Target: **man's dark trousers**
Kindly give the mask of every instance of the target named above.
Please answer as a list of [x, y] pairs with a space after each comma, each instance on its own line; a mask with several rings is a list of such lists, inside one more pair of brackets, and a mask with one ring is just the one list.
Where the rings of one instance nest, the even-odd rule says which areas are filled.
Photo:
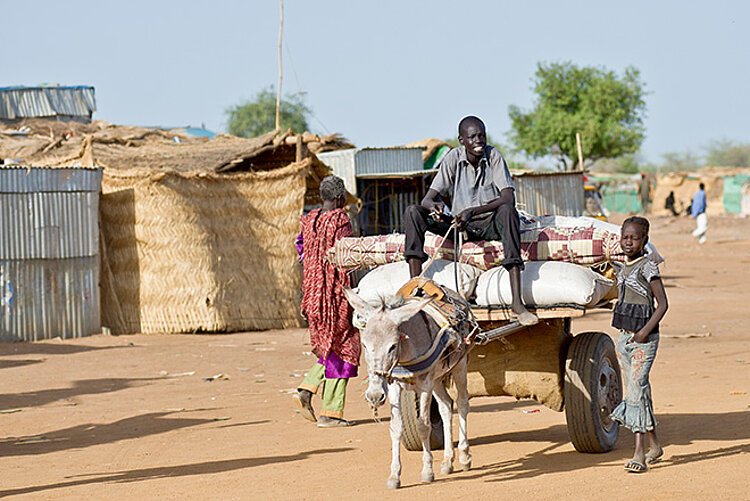
[[[523, 262], [520, 251], [520, 227], [518, 211], [513, 206], [505, 204], [500, 206], [492, 213], [486, 213], [475, 216], [467, 223], [466, 231], [469, 241], [490, 240], [498, 240], [502, 241], [504, 256], [502, 266], [508, 269], [514, 266], [520, 266], [523, 270]], [[450, 226], [449, 222], [437, 220], [431, 216], [429, 210], [419, 205], [409, 205], [404, 214], [404, 228], [406, 239], [404, 255], [406, 259], [417, 258], [424, 262], [427, 258], [424, 249], [425, 232], [430, 231], [441, 236], [445, 235]], [[452, 239], [453, 235], [448, 235], [448, 239]]]

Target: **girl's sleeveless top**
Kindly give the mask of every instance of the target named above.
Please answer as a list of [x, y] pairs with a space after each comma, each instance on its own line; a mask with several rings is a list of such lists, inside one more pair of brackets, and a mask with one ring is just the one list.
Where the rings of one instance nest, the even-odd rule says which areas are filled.
[[[619, 292], [619, 298], [614, 308], [612, 326], [619, 329], [623, 329], [632, 332], [638, 332], [648, 321], [655, 311], [654, 299], [650, 284], [651, 280], [660, 277], [658, 265], [644, 255], [634, 261], [616, 264], [618, 268], [617, 281]], [[659, 333], [658, 323], [650, 333]]]

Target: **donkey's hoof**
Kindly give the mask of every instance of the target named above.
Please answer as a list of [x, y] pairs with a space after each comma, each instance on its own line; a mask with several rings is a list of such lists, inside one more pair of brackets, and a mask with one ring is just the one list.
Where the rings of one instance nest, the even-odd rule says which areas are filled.
[[441, 466], [441, 474], [445, 475], [449, 475], [453, 473], [453, 465], [450, 463], [443, 463]]
[[396, 489], [400, 488], [401, 484], [400, 479], [396, 478], [389, 478], [387, 481], [387, 488], [390, 489]]
[[472, 463], [472, 459], [470, 455], [466, 460], [459, 460], [459, 462], [463, 471], [467, 471], [471, 469]]
[[434, 481], [434, 473], [432, 472], [424, 473], [424, 471], [421, 475], [421, 481], [424, 483], [430, 483]]

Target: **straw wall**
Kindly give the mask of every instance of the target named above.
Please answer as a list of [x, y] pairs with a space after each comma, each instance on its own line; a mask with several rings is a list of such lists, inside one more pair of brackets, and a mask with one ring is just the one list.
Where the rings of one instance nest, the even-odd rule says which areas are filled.
[[299, 326], [300, 273], [293, 241], [298, 232], [305, 192], [305, 181], [310, 161], [306, 160], [274, 171], [234, 174], [140, 170], [105, 172], [101, 205], [102, 249], [102, 298], [103, 324], [118, 332], [204, 332], [258, 330]]

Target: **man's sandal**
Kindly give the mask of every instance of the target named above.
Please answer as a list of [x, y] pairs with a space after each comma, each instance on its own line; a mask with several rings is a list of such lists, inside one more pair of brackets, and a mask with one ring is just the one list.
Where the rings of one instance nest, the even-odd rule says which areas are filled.
[[647, 471], [648, 467], [644, 464], [637, 461], [632, 460], [625, 463], [624, 469], [629, 472], [636, 473], [643, 473]]

